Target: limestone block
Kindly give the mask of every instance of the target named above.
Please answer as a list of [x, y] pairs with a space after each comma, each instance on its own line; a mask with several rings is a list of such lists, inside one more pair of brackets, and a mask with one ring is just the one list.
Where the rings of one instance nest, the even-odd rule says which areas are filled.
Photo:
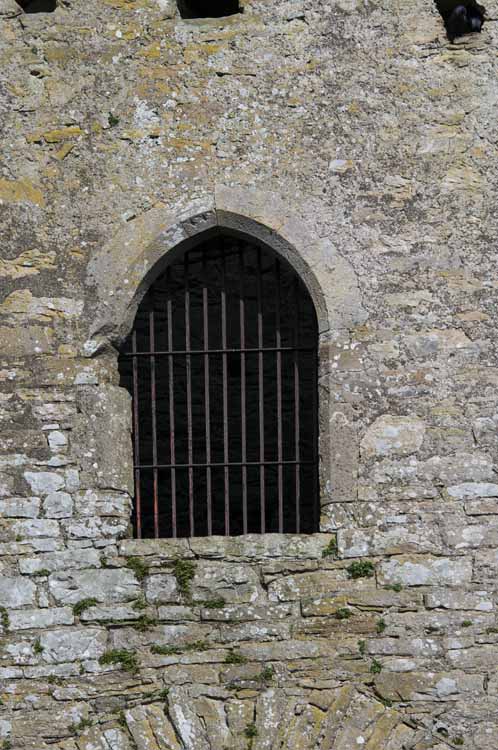
[[[241, 622], [260, 621], [265, 622], [277, 620], [278, 621], [285, 620], [295, 615], [296, 609], [292, 604], [284, 603], [280, 604], [271, 603], [267, 604], [226, 604], [221, 608], [202, 607], [200, 615], [203, 621], [219, 621]], [[160, 608], [160, 618], [165, 619], [161, 612], [165, 608]]]
[[30, 497], [26, 498], [20, 497], [12, 497], [10, 498], [0, 499], [0, 516], [7, 518], [35, 518], [39, 515], [40, 505], [40, 500], [36, 497]]
[[361, 442], [361, 451], [363, 456], [368, 457], [372, 456], [401, 455], [409, 455], [418, 451], [423, 441], [426, 427], [422, 420], [414, 417], [404, 417], [385, 415], [378, 418], [368, 429]]
[[50, 493], [44, 500], [43, 505], [45, 516], [48, 518], [66, 518], [72, 516], [73, 506], [73, 501], [71, 495], [65, 492], [59, 492]]
[[22, 8], [13, 0], [0, 0], [0, 15], [5, 17], [10, 18], [20, 15], [22, 12]]
[[76, 571], [54, 573], [49, 576], [49, 591], [56, 601], [62, 604], [74, 604], [81, 600], [88, 598], [95, 598], [101, 603], [125, 602], [137, 598], [141, 592], [140, 586], [132, 572], [127, 569], [93, 569]]
[[24, 473], [24, 477], [30, 486], [33, 492], [38, 495], [45, 495], [62, 489], [65, 483], [63, 477], [53, 472], [34, 472], [28, 471]]
[[53, 331], [49, 328], [36, 325], [31, 325], [28, 327], [10, 327], [4, 326], [0, 327], [0, 339], [2, 342], [2, 356], [7, 359], [45, 354], [53, 352], [55, 347]]
[[454, 499], [460, 499], [485, 498], [489, 497], [494, 498], [498, 498], [498, 484], [483, 482], [467, 482], [460, 484], [447, 487], [446, 491], [449, 496]]
[[47, 631], [41, 634], [40, 643], [43, 649], [43, 660], [50, 663], [68, 662], [77, 660], [98, 659], [105, 651], [107, 639], [106, 630], [87, 627], [83, 629], [67, 628]]
[[152, 704], [145, 706], [138, 706], [124, 713], [126, 724], [133, 738], [137, 750], [183, 750], [183, 746], [179, 742], [175, 731], [164, 710], [164, 706], [160, 704]]
[[325, 570], [300, 574], [292, 576], [285, 576], [271, 582], [268, 587], [268, 594], [270, 601], [292, 601], [324, 595], [347, 590], [353, 591], [359, 588], [374, 588], [375, 584], [369, 579], [359, 579], [355, 581], [349, 580], [346, 571], [342, 569]]
[[19, 562], [20, 571], [25, 574], [31, 574], [39, 572], [42, 570], [55, 571], [64, 571], [68, 569], [82, 569], [99, 566], [100, 562], [100, 557], [98, 551], [92, 548], [85, 549], [63, 550], [59, 552], [40, 554], [34, 557], [20, 557]]
[[333, 597], [314, 597], [310, 599], [306, 599], [301, 602], [301, 609], [303, 616], [323, 616], [334, 614], [338, 608], [348, 605], [356, 607], [364, 611], [381, 611], [392, 608], [399, 612], [416, 611], [422, 603], [422, 595], [411, 590], [396, 592], [383, 589], [351, 591], [345, 590]]
[[55, 452], [63, 451], [63, 449], [68, 445], [68, 439], [65, 433], [58, 430], [54, 430], [48, 434], [47, 438], [50, 449]]
[[60, 529], [59, 524], [56, 520], [40, 519], [26, 519], [28, 520], [16, 521], [13, 525], [13, 530], [15, 535], [24, 538], [31, 539], [37, 537], [56, 537], [60, 536]]
[[288, 559], [296, 559], [319, 558], [332, 537], [328, 534], [296, 535], [270, 534], [250, 534], [237, 537], [224, 537], [220, 536], [202, 537], [194, 537], [189, 542], [191, 550], [197, 555], [203, 558], [217, 558], [227, 560], [255, 559], [259, 560], [269, 558]]
[[[204, 726], [196, 712], [187, 691], [178, 687], [174, 687], [170, 692], [168, 699], [168, 708], [170, 718], [176, 730], [178, 737], [186, 748], [190, 747], [199, 750], [211, 750]], [[173, 744], [173, 750], [177, 749]]]
[[476, 343], [475, 345], [462, 330], [456, 329], [435, 329], [423, 333], [407, 336], [406, 339], [407, 346], [414, 356], [418, 358], [439, 356], [447, 356], [449, 353], [463, 349], [477, 349]]
[[13, 611], [9, 613], [10, 625], [10, 629], [14, 631], [22, 630], [48, 628], [60, 625], [71, 625], [74, 621], [74, 616], [70, 608], [61, 608], [53, 607], [44, 609], [28, 609]]
[[94, 621], [103, 622], [133, 621], [139, 618], [143, 612], [136, 610], [131, 606], [126, 606], [112, 605], [110, 606], [93, 606], [86, 609], [81, 613], [80, 617], [81, 621], [86, 622]]
[[425, 605], [430, 609], [437, 608], [455, 610], [474, 610], [482, 612], [490, 612], [494, 610], [494, 603], [491, 593], [486, 591], [475, 591], [471, 592], [441, 589], [434, 591], [434, 590], [424, 595]]
[[206, 600], [221, 597], [230, 603], [255, 602], [263, 593], [256, 569], [247, 565], [217, 562], [206, 562], [196, 568], [195, 576], [192, 582], [192, 592], [193, 598], [198, 600], [202, 599]]
[[491, 664], [495, 664], [498, 656], [498, 644], [485, 644], [481, 643], [475, 646], [460, 648], [455, 648], [447, 650], [448, 663], [459, 669], [475, 672], [478, 671], [486, 672]]
[[147, 579], [145, 591], [147, 601], [154, 604], [159, 603], [178, 602], [180, 597], [177, 585], [176, 578], [171, 574], [160, 574], [151, 576]]
[[[98, 387], [82, 386], [78, 391], [78, 407], [80, 412], [72, 433], [71, 450], [75, 460], [81, 465], [83, 476], [87, 478], [87, 486], [123, 491], [131, 496], [133, 492], [132, 448], [131, 443], [131, 400], [126, 390], [115, 386], [102, 384]], [[108, 449], [112, 444], [112, 452]]]
[[91, 517], [87, 518], [63, 523], [64, 526], [70, 539], [83, 540], [87, 539], [91, 540], [98, 539], [111, 539], [116, 540], [130, 532], [128, 518], [106, 517]]
[[457, 586], [470, 582], [472, 575], [472, 561], [461, 557], [453, 558], [419, 556], [401, 557], [382, 562], [379, 567], [378, 578], [381, 585], [392, 584], [399, 584], [408, 586], [439, 585]]
[[0, 575], [0, 601], [2, 605], [7, 608], [18, 608], [35, 604], [35, 599], [36, 587], [34, 583], [28, 579], [19, 576], [13, 577], [9, 577]]
[[375, 688], [383, 698], [394, 700], [424, 701], [433, 700], [444, 702], [453, 701], [457, 698], [466, 699], [483, 693], [483, 675], [469, 674], [459, 670], [448, 672], [429, 672], [393, 673], [383, 672], [375, 677]]
[[290, 625], [283, 623], [244, 623], [237, 625], [222, 625], [216, 638], [217, 642], [224, 644], [228, 644], [243, 641], [257, 642], [275, 640], [284, 640], [290, 638]]
[[[200, 618], [200, 614], [197, 608], [193, 606], [177, 605], [158, 606], [158, 618], [162, 621], [180, 622], [187, 621], [198, 621]], [[210, 618], [202, 618], [206, 620]]]
[[[74, 750], [114, 750], [132, 750], [132, 745], [131, 740], [127, 732], [123, 727], [117, 726], [112, 726], [105, 729], [98, 725], [86, 730], [78, 737], [77, 742], [74, 746]], [[57, 746], [57, 750], [73, 750], [73, 747]]]
[[449, 525], [444, 529], [444, 537], [447, 545], [457, 550], [481, 547], [498, 547], [498, 524], [496, 520], [485, 524], [472, 524], [462, 523], [457, 526]]
[[141, 557], [148, 556], [153, 556], [158, 558], [158, 560], [173, 560], [185, 557], [193, 557], [187, 539], [172, 539], [124, 539], [119, 541], [118, 546], [119, 554], [124, 557], [137, 556]]
[[12, 724], [12, 737], [22, 737], [25, 744], [32, 750], [39, 748], [45, 750], [46, 745], [42, 740], [49, 739], [51, 744], [58, 739], [68, 738], [69, 732], [69, 727], [78, 725], [84, 719], [88, 719], [88, 706], [85, 702], [68, 701], [62, 706], [52, 706], [48, 709], [33, 711], [31, 705], [26, 709], [16, 711], [14, 720]]
[[490, 549], [488, 550], [477, 550], [475, 554], [475, 562], [474, 579], [477, 581], [484, 581], [489, 582], [490, 585], [494, 585], [495, 580], [498, 575], [498, 549]]
[[406, 554], [412, 552], [422, 553], [439, 551], [441, 544], [440, 534], [433, 524], [431, 526], [419, 524], [393, 526], [386, 531], [377, 528], [361, 529], [339, 529], [337, 533], [338, 547], [341, 557], [356, 557], [376, 555]]
[[108, 491], [97, 491], [87, 490], [78, 492], [75, 494], [75, 514], [82, 516], [115, 516], [129, 519], [131, 512], [131, 500], [128, 494]]

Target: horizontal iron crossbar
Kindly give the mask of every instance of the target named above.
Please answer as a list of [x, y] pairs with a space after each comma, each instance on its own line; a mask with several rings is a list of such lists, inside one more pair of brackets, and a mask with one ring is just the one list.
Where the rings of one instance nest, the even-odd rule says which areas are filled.
[[242, 349], [238, 348], [195, 350], [152, 351], [123, 352], [121, 356], [130, 357], [151, 356], [176, 356], [218, 354], [244, 354], [271, 352], [269, 353], [287, 352], [292, 353], [297, 351], [304, 352], [316, 353], [316, 348], [310, 347], [257, 347], [253, 348], [246, 348]]
[[157, 464], [137, 465], [136, 464], [135, 469], [161, 469], [184, 468], [228, 467], [235, 467], [254, 466], [258, 467], [262, 465], [269, 466], [289, 465], [293, 466], [300, 465], [313, 465], [314, 462], [310, 461], [296, 461], [292, 460], [282, 461], [262, 461], [252, 462], [248, 461], [240, 462], [226, 462], [194, 463]]

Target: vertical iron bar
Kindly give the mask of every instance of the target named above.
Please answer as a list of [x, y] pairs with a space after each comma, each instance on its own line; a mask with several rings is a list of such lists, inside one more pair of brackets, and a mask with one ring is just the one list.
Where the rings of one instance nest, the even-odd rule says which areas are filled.
[[[240, 333], [240, 371], [241, 393], [241, 460], [244, 465], [247, 459], [247, 427], [246, 404], [246, 356], [243, 350], [245, 349], [245, 311], [244, 264], [243, 251], [239, 249], [239, 311]], [[248, 534], [247, 499], [247, 466], [242, 465], [242, 503], [243, 525], [243, 534]]]
[[265, 468], [263, 463], [265, 459], [265, 446], [264, 413], [263, 353], [261, 350], [263, 346], [263, 322], [262, 299], [262, 273], [261, 248], [257, 247], [257, 318], [258, 346], [260, 350], [258, 353], [258, 400], [259, 422], [259, 446], [260, 466], [259, 470], [260, 476], [260, 532], [265, 534]]
[[300, 392], [299, 365], [299, 355], [297, 349], [299, 345], [299, 289], [298, 278], [294, 279], [294, 292], [295, 302], [294, 306], [295, 312], [294, 339], [293, 369], [294, 371], [294, 427], [295, 449], [295, 502], [296, 524], [296, 533], [300, 533], [301, 522], [300, 513], [300, 496], [301, 492], [300, 481]]
[[[191, 357], [187, 353], [186, 361], [187, 418], [188, 442], [188, 463], [193, 464], [192, 412], [192, 386]], [[189, 275], [189, 253], [186, 251], [184, 259], [185, 308], [185, 349], [189, 353], [191, 346], [190, 296]], [[188, 472], [189, 498], [189, 530], [190, 536], [194, 536], [195, 531], [194, 526], [194, 499], [193, 468], [189, 465]]]
[[312, 454], [313, 462], [313, 481], [312, 485], [313, 497], [313, 532], [319, 531], [320, 525], [320, 502], [318, 466], [318, 394], [318, 366], [319, 362], [318, 355], [318, 351], [310, 353], [313, 358], [312, 384], [313, 394], [312, 406], [313, 424], [313, 450]]
[[[133, 424], [134, 446], [134, 458], [135, 466], [140, 466], [140, 461], [139, 423], [139, 407], [138, 402], [139, 398], [138, 389], [138, 357], [134, 356], [132, 369], [133, 375]], [[136, 517], [137, 538], [142, 538], [141, 498], [141, 482], [140, 469], [136, 467], [135, 472]], [[137, 351], [137, 334], [135, 329], [132, 336], [132, 350], [135, 355]]]
[[[151, 354], [150, 359], [150, 377], [151, 399], [152, 435], [152, 446], [153, 464], [156, 467], [158, 462], [157, 449], [157, 430], [156, 407], [156, 359], [154, 355], [155, 349], [155, 331], [154, 308], [155, 302], [153, 288], [149, 296], [151, 306], [149, 310], [149, 341]], [[154, 537], [159, 538], [158, 495], [158, 469], [153, 468], [153, 507], [154, 529]]]
[[[174, 466], [176, 462], [175, 425], [174, 392], [174, 359], [171, 354], [168, 358], [169, 404], [170, 428], [170, 463], [173, 465], [171, 469], [172, 514], [172, 535], [175, 539], [177, 535], [177, 518], [176, 495], [176, 470]], [[167, 273], [167, 286], [168, 290], [167, 307], [167, 321], [168, 351], [173, 351], [172, 303], [171, 294], [171, 275], [169, 267]]]
[[[206, 488], [207, 510], [207, 534], [212, 536], [212, 492], [211, 457], [211, 441], [210, 418], [210, 385], [209, 362], [209, 353], [204, 354], [204, 383], [205, 405], [205, 431], [206, 453]], [[204, 253], [202, 261], [203, 277], [203, 346], [206, 352], [209, 347], [209, 341], [208, 294], [207, 281], [206, 258]]]
[[[277, 397], [277, 443], [278, 459], [279, 463], [277, 468], [278, 476], [278, 521], [279, 533], [283, 533], [283, 468], [282, 464], [283, 456], [282, 413], [282, 355], [281, 351], [277, 351], [276, 355]], [[278, 349], [281, 347], [281, 319], [280, 306], [281, 302], [280, 297], [280, 262], [276, 258], [275, 265], [276, 305], [276, 345]]]
[[224, 472], [224, 489], [225, 535], [229, 537], [230, 531], [230, 515], [229, 492], [229, 467], [227, 466], [229, 458], [228, 441], [228, 381], [227, 358], [227, 326], [226, 303], [226, 271], [225, 250], [223, 240], [221, 240], [222, 262], [222, 278], [221, 301], [221, 327], [222, 349], [225, 350], [222, 356], [223, 407], [223, 436]]

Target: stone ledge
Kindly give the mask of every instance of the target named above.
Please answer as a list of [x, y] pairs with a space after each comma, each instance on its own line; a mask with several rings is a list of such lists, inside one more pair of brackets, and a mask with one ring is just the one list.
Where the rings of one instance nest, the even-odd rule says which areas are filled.
[[252, 534], [229, 537], [220, 536], [196, 537], [185, 539], [129, 539], [120, 541], [118, 549], [121, 556], [158, 556], [164, 559], [174, 559], [180, 557], [197, 557], [230, 560], [261, 560], [274, 558], [283, 559], [297, 559], [322, 558], [324, 550], [331, 541], [335, 539], [335, 534], [321, 533], [308, 535], [282, 534], [273, 534]]

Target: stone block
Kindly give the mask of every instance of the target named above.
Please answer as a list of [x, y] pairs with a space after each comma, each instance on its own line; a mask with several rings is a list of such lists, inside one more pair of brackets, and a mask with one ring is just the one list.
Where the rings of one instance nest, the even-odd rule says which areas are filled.
[[97, 550], [90, 548], [85, 549], [63, 550], [57, 552], [53, 552], [43, 553], [33, 557], [28, 557], [22, 556], [19, 560], [19, 565], [21, 573], [26, 574], [38, 573], [42, 570], [55, 571], [65, 571], [68, 569], [83, 569], [91, 567], [98, 567], [100, 564], [100, 556]]
[[45, 516], [48, 518], [64, 518], [71, 517], [73, 510], [73, 501], [71, 495], [65, 492], [59, 492], [50, 493], [44, 500], [43, 505]]
[[470, 582], [472, 578], [472, 564], [471, 560], [459, 557], [451, 558], [423, 556], [401, 557], [385, 561], [380, 564], [378, 572], [378, 580], [381, 585], [391, 584], [400, 584], [405, 586], [444, 585], [455, 587]]
[[91, 517], [100, 516], [115, 516], [129, 519], [131, 515], [131, 500], [129, 494], [109, 491], [97, 491], [88, 490], [77, 492], [75, 496], [75, 513], [80, 516], [87, 516]]
[[145, 593], [147, 601], [154, 604], [160, 603], [179, 602], [180, 598], [180, 593], [178, 589], [176, 578], [171, 574], [159, 574], [150, 576], [147, 580], [145, 589]]
[[25, 471], [24, 477], [30, 486], [31, 490], [37, 495], [47, 495], [53, 492], [56, 492], [64, 487], [65, 482], [63, 477], [53, 472], [39, 472]]
[[188, 541], [193, 553], [202, 558], [210, 558], [236, 561], [242, 559], [253, 560], [263, 560], [268, 558], [285, 559], [314, 559], [321, 558], [324, 549], [333, 537], [328, 534], [294, 535], [273, 534], [251, 534], [243, 536], [229, 537], [216, 536], [206, 537], [195, 537]]
[[43, 649], [42, 656], [44, 661], [50, 663], [56, 663], [69, 662], [78, 660], [97, 659], [103, 654], [106, 648], [107, 634], [104, 629], [87, 627], [83, 629], [67, 628], [47, 631], [42, 633], [40, 637], [40, 644]]
[[11, 631], [34, 629], [50, 628], [59, 625], [72, 625], [74, 621], [74, 617], [71, 608], [61, 608], [54, 607], [43, 609], [30, 609], [18, 610], [9, 612], [10, 626]]
[[3, 607], [14, 609], [35, 604], [36, 585], [28, 579], [19, 576], [13, 577], [9, 577], [0, 575], [0, 602]]
[[12, 497], [0, 499], [0, 517], [9, 518], [35, 518], [39, 515], [40, 507], [40, 500], [36, 497], [30, 497], [26, 498], [20, 497]]
[[60, 537], [60, 529], [59, 524], [56, 520], [40, 519], [27, 519], [25, 520], [16, 521], [13, 525], [13, 531], [15, 535], [23, 538], [30, 539], [37, 537]]
[[75, 604], [83, 599], [94, 598], [103, 603], [109, 604], [130, 601], [140, 596], [141, 590], [140, 586], [132, 572], [127, 569], [94, 569], [90, 570], [78, 570], [67, 572], [52, 573], [49, 578], [49, 589], [51, 594], [58, 603], [65, 604]]
[[386, 530], [375, 527], [364, 529], [340, 529], [337, 533], [338, 547], [341, 557], [349, 558], [366, 556], [407, 554], [412, 552], [419, 553], [438, 552], [441, 547], [441, 538], [438, 530], [433, 524], [429, 526], [421, 522], [417, 524], [402, 524], [394, 525]]
[[484, 686], [484, 679], [482, 675], [474, 674], [468, 674], [460, 670], [444, 672], [426, 672], [396, 673], [383, 672], [375, 677], [375, 686], [379, 695], [390, 700], [398, 700], [416, 702], [423, 701], [453, 702], [458, 699], [463, 700], [483, 694]]
[[453, 499], [458, 499], [489, 498], [487, 497], [498, 498], [498, 484], [486, 482], [465, 482], [460, 484], [449, 486], [446, 490], [447, 495]]
[[359, 579], [354, 581], [350, 580], [344, 568], [334, 570], [324, 570], [281, 577], [270, 583], [268, 587], [268, 596], [271, 601], [295, 601], [304, 598], [308, 599], [337, 592], [356, 591], [376, 587], [372, 579]]
[[118, 546], [119, 554], [124, 557], [136, 556], [141, 557], [155, 556], [160, 560], [173, 560], [185, 557], [193, 557], [187, 539], [177, 539], [169, 538], [167, 539], [124, 539], [119, 541]]
[[424, 595], [425, 605], [430, 609], [469, 610], [475, 610], [481, 612], [490, 612], [494, 610], [494, 605], [492, 593], [485, 591], [457, 591], [444, 589], [435, 590]]
[[414, 417], [402, 417], [390, 415], [382, 415], [368, 429], [361, 442], [361, 452], [364, 457], [395, 455], [410, 455], [417, 452], [420, 448], [424, 438], [426, 427], [422, 420]]
[[205, 562], [197, 566], [194, 578], [192, 582], [192, 595], [194, 599], [205, 600], [220, 597], [230, 603], [254, 602], [264, 594], [259, 579], [257, 571], [252, 566], [233, 563], [216, 562]]

